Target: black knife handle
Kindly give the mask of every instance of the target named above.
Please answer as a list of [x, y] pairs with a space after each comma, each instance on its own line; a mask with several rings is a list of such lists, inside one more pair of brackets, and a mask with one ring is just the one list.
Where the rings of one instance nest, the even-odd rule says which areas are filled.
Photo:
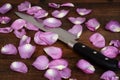
[[101, 67], [105, 69], [106, 70], [111, 70], [115, 71], [119, 69], [118, 66], [118, 61], [114, 59], [110, 59], [110, 58], [104, 56], [104, 55], [97, 51], [93, 49], [92, 49], [89, 47], [83, 44], [78, 42], [79, 43], [75, 43], [73, 47], [73, 50], [81, 55], [87, 60], [91, 63]]

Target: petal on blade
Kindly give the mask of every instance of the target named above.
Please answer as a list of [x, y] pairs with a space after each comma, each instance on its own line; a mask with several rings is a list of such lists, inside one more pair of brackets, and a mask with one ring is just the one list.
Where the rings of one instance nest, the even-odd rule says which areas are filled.
[[62, 49], [58, 47], [51, 46], [49, 47], [45, 47], [44, 50], [48, 56], [49, 55], [51, 57], [53, 58], [51, 59], [58, 59], [62, 57]]

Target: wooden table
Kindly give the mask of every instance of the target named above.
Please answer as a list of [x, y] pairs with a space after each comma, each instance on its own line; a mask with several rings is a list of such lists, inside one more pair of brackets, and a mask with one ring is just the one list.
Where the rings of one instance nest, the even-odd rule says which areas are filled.
[[[90, 15], [84, 16], [88, 19], [87, 20], [91, 18], [97, 18], [98, 20], [101, 24], [100, 28], [95, 32], [99, 32], [100, 33], [105, 37], [106, 41], [106, 47], [111, 39], [119, 39], [120, 41], [120, 33], [113, 33], [109, 31], [106, 31], [105, 28], [106, 23], [111, 20], [116, 20], [120, 22], [120, 1], [118, 0], [27, 0], [29, 1], [33, 4], [31, 5], [38, 5], [42, 7], [49, 12], [51, 12], [55, 9], [49, 8], [47, 4], [50, 2], [62, 3], [67, 2], [72, 2], [75, 4], [75, 8], [66, 8], [66, 7], [63, 9], [69, 9], [70, 11], [70, 13], [64, 18], [60, 20], [63, 22], [62, 28], [66, 29], [66, 30], [72, 27], [74, 25], [68, 21], [67, 18], [67, 17], [72, 16], [76, 17], [79, 16], [75, 11], [76, 8], [79, 7], [89, 8], [93, 10], [93, 11]], [[4, 55], [0, 54], [0, 80], [47, 80], [47, 79], [43, 77], [45, 72], [46, 71], [40, 71], [36, 69], [31, 65], [32, 63], [36, 58], [38, 56], [43, 54], [46, 55], [42, 48], [46, 47], [47, 46], [42, 46], [36, 45], [32, 38], [32, 42], [31, 43], [36, 46], [36, 50], [34, 54], [30, 59], [26, 59], [26, 60], [20, 58], [19, 54], [18, 54], [14, 56], [10, 55], [12, 56]], [[69, 68], [72, 69], [72, 78], [76, 78], [78, 80], [100, 80], [100, 76], [104, 71], [104, 70], [97, 66], [95, 66], [96, 70], [94, 74], [90, 75], [84, 73], [79, 69], [76, 66], [77, 61], [82, 58], [81, 56], [72, 51], [72, 49], [71, 49], [63, 43], [59, 41], [58, 41], [52, 46], [56, 46], [62, 48], [63, 52], [63, 58], [67, 60], [69, 63]], [[3, 15], [0, 14], [0, 16], [7, 16], [11, 17], [12, 21], [9, 24], [3, 25], [0, 24], [0, 27], [3, 27], [10, 26], [15, 19], [19, 19], [18, 18], [14, 13], [16, 10], [17, 12], [17, 5], [24, 1], [25, 0], [0, 0], [0, 6], [7, 2], [11, 3], [13, 5], [13, 9], [9, 12]], [[6, 44], [11, 43], [15, 45], [17, 47], [19, 44], [19, 39], [15, 37], [15, 36], [13, 33], [5, 34], [0, 33], [0, 48]], [[9, 67], [10, 65], [13, 61], [21, 61], [25, 63], [28, 67], [29, 69], [28, 73], [24, 74], [18, 73], [11, 70], [10, 69]], [[89, 42], [89, 38], [94, 32], [89, 31], [83, 23], [83, 27], [84, 29], [81, 37], [77, 40], [99, 51], [101, 49], [99, 49], [95, 47]], [[35, 31], [27, 31], [27, 35], [33, 37], [35, 33]], [[120, 70], [115, 72], [118, 76], [120, 76]], [[120, 59], [120, 55], [116, 58], [119, 60]], [[62, 9], [64, 8], [59, 8]], [[49, 16], [51, 16], [50, 14]]]

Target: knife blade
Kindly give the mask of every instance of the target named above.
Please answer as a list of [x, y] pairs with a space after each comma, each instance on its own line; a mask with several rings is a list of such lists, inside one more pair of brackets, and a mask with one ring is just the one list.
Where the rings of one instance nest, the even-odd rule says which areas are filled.
[[34, 17], [29, 15], [18, 12], [15, 12], [16, 15], [25, 20], [33, 24], [34, 25], [35, 25], [39, 28], [44, 31], [48, 31], [56, 33], [59, 35], [59, 40], [65, 43], [69, 46], [77, 53], [81, 55], [87, 60], [91, 63], [96, 65], [106, 70], [114, 70], [114, 71], [119, 69], [118, 64], [118, 60], [114, 59], [111, 59], [103, 55], [99, 52], [87, 46], [86, 45], [79, 42], [74, 39], [78, 38], [72, 34], [61, 28], [57, 28], [49, 29], [45, 28], [45, 26], [46, 25], [42, 24], [42, 19], [41, 22], [36, 20]]

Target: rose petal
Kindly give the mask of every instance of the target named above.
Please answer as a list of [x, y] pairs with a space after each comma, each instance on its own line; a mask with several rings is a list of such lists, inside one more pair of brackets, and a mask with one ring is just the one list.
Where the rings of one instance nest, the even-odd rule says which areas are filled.
[[83, 30], [82, 26], [78, 24], [79, 25], [75, 25], [70, 29], [67, 31], [69, 32], [76, 36], [77, 36], [78, 39], [81, 35]]
[[48, 16], [48, 12], [46, 10], [42, 9], [39, 9], [41, 10], [37, 10], [39, 11], [35, 13], [34, 16], [36, 18], [43, 18], [47, 16]]
[[120, 47], [120, 40], [111, 40], [109, 44], [110, 45], [112, 45], [116, 47]]
[[110, 58], [115, 58], [119, 53], [119, 51], [116, 47], [112, 46], [108, 46], [104, 47], [102, 50], [101, 48], [101, 53], [106, 56]]
[[58, 34], [51, 32], [45, 32], [40, 35], [41, 40], [43, 40], [46, 44], [51, 45], [55, 43], [58, 39]]
[[18, 30], [14, 30], [14, 32], [13, 32], [17, 38], [22, 38], [22, 36], [26, 35], [26, 33], [25, 29], [22, 29]]
[[112, 32], [120, 32], [120, 23], [118, 21], [112, 20], [108, 22], [105, 27], [106, 29]]
[[2, 24], [6, 24], [10, 22], [11, 18], [6, 16], [4, 16], [0, 18], [0, 23]]
[[100, 79], [107, 80], [119, 80], [119, 78], [115, 73], [115, 72], [109, 70], [105, 72], [101, 75]]
[[52, 60], [49, 64], [49, 68], [53, 68], [58, 70], [62, 70], [66, 68], [67, 68], [68, 64], [68, 62], [64, 59], [55, 59], [57, 60]]
[[27, 44], [29, 44], [31, 40], [31, 37], [29, 37], [25, 35], [24, 34], [20, 40], [19, 46]]
[[75, 17], [77, 18], [73, 17], [68, 17], [69, 21], [73, 23], [74, 24], [81, 24], [85, 22], [86, 18], [80, 17]]
[[40, 70], [44, 70], [48, 68], [49, 60], [46, 56], [42, 55], [38, 57], [37, 57], [35, 61], [34, 61], [32, 65], [37, 69]]
[[39, 6], [34, 6], [32, 7], [28, 9], [27, 8], [27, 13], [31, 15], [35, 14], [36, 13], [41, 9], [43, 9]]
[[47, 45], [42, 39], [41, 41], [40, 35], [44, 32], [39, 31], [35, 33], [34, 38], [34, 42], [39, 45]]
[[52, 18], [48, 18], [44, 20], [43, 19], [43, 24], [47, 26], [48, 27], [54, 28], [59, 27], [63, 24], [62, 23], [59, 19], [54, 18], [50, 17]]
[[0, 33], [9, 33], [13, 31], [14, 30], [10, 27], [6, 27], [4, 28], [0, 28]]
[[90, 19], [85, 23], [88, 29], [92, 31], [96, 31], [100, 26], [100, 23], [96, 20], [98, 19], [93, 18], [91, 19]]
[[30, 44], [25, 44], [18, 47], [18, 49], [19, 53], [21, 58], [25, 59], [30, 58], [35, 51], [36, 47]]
[[103, 36], [99, 33], [94, 33], [94, 34], [90, 36], [90, 38], [89, 39], [91, 43], [92, 41], [92, 44], [96, 47], [101, 48], [105, 46], [105, 40]]
[[5, 3], [0, 9], [0, 13], [3, 14], [4, 14], [11, 10], [12, 9], [12, 5], [9, 3]]
[[52, 3], [48, 3], [48, 6], [54, 8], [60, 8], [60, 4]]
[[25, 26], [26, 22], [26, 21], [22, 19], [18, 19], [14, 21], [11, 26], [14, 30], [20, 30], [21, 29]]
[[71, 69], [67, 68], [64, 69], [59, 71], [59, 73], [62, 78], [67, 79], [71, 77]]
[[74, 7], [74, 4], [72, 3], [68, 3], [70, 2], [61, 4], [61, 6], [70, 7]]
[[58, 38], [58, 34], [51, 32], [42, 32], [38, 31], [38, 33], [37, 31], [34, 37], [34, 40], [36, 44], [43, 45], [50, 45], [54, 44], [57, 40]]
[[39, 31], [38, 30], [40, 29], [38, 27], [28, 22], [26, 22], [26, 24], [25, 28], [29, 30]]
[[44, 75], [47, 79], [52, 80], [62, 80], [59, 74], [58, 70], [54, 69], [48, 69], [45, 73]]
[[30, 8], [31, 8], [31, 3], [27, 1], [24, 1], [24, 2], [18, 5], [18, 11], [25, 11]]
[[28, 72], [28, 68], [27, 67], [24, 63], [19, 61], [14, 61], [16, 62], [12, 62], [10, 66], [11, 70], [22, 73], [27, 73]]
[[51, 46], [49, 47], [45, 47], [44, 50], [48, 56], [49, 55], [51, 57], [53, 58], [51, 59], [58, 59], [62, 57], [62, 49], [58, 47]]
[[77, 8], [76, 10], [79, 15], [83, 16], [91, 13], [93, 11], [91, 9], [81, 8]]
[[56, 10], [52, 12], [52, 16], [56, 17], [57, 18], [61, 18], [65, 17], [68, 13], [70, 11], [66, 10], [59, 10], [61, 11]]
[[1, 53], [3, 54], [12, 55], [16, 55], [17, 54], [17, 50], [15, 46], [16, 45], [11, 44], [8, 44], [4, 45], [1, 49]]
[[92, 65], [87, 61], [83, 59], [79, 60], [77, 63], [77, 67], [83, 71], [84, 73], [89, 74], [93, 74], [95, 71], [95, 69], [93, 65]]

